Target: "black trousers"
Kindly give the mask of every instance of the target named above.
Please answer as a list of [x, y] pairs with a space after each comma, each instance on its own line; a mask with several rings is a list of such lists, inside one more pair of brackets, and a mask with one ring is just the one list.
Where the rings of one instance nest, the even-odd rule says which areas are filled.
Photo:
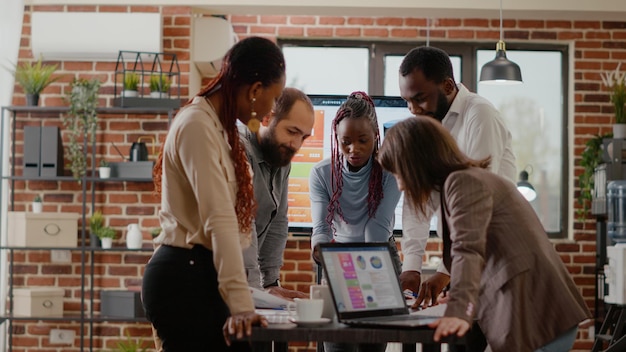
[[221, 330], [230, 313], [218, 290], [217, 274], [213, 262], [213, 253], [204, 247], [197, 245], [190, 249], [162, 245], [147, 264], [142, 285], [142, 299], [147, 318], [154, 326], [166, 352], [251, 351], [249, 343], [237, 343], [227, 347]]

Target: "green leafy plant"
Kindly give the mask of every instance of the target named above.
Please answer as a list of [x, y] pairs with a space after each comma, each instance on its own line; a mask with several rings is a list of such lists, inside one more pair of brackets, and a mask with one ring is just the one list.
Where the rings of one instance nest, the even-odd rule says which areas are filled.
[[109, 162], [105, 159], [101, 159], [100, 162], [100, 167], [110, 167], [110, 166]]
[[578, 184], [580, 191], [577, 201], [580, 206], [577, 210], [577, 216], [579, 220], [584, 221], [590, 209], [593, 196], [592, 194], [594, 187], [594, 175], [596, 167], [602, 162], [603, 144], [603, 138], [612, 138], [612, 133], [601, 135], [596, 135], [585, 143], [585, 148], [581, 154], [580, 166], [584, 168], [582, 173], [579, 176], [579, 180]]
[[71, 89], [67, 98], [70, 104], [68, 113], [63, 116], [63, 122], [68, 138], [68, 143], [65, 149], [65, 156], [70, 162], [69, 167], [74, 178], [80, 182], [81, 178], [86, 175], [87, 165], [87, 158], [86, 153], [87, 143], [94, 143], [98, 120], [96, 109], [98, 105], [98, 91], [101, 83], [96, 79], [89, 80], [83, 79], [74, 79], [71, 85]]
[[105, 227], [100, 228], [96, 234], [100, 239], [105, 238], [115, 238], [116, 236], [116, 230], [111, 227], [107, 226], [103, 226]]
[[57, 69], [58, 65], [44, 65], [40, 56], [39, 60], [32, 62], [25, 62], [19, 65], [16, 65], [13, 70], [11, 70], [17, 82], [23, 89], [26, 94], [31, 94], [35, 95], [38, 94], [49, 85], [61, 78], [61, 76], [55, 77], [52, 76]]
[[166, 74], [155, 74], [150, 77], [150, 91], [153, 92], [168, 92], [171, 84], [169, 78]]
[[615, 113], [615, 119], [617, 124], [622, 124], [626, 123], [626, 72], [620, 73], [621, 62], [614, 71], [601, 74], [601, 77], [604, 85], [611, 90], [610, 96], [610, 100], [614, 107]]
[[155, 238], [159, 236], [162, 230], [161, 226], [156, 228], [152, 229], [150, 233], [151, 233], [152, 238]]
[[131, 338], [129, 334], [128, 333], [126, 334], [127, 338], [126, 341], [121, 341], [117, 343], [117, 350], [121, 352], [146, 352], [148, 348], [142, 347], [143, 341], [142, 339], [136, 340]]
[[103, 228], [104, 224], [104, 218], [102, 212], [98, 210], [98, 211], [93, 212], [92, 216], [90, 218], [89, 224], [91, 233], [97, 235], [99, 231]]
[[137, 91], [139, 86], [140, 78], [138, 74], [134, 72], [127, 72], [125, 73], [124, 74], [124, 90], [132, 90]]
[[33, 202], [36, 202], [41, 203], [42, 201], [42, 199], [40, 195], [36, 195], [33, 200]]

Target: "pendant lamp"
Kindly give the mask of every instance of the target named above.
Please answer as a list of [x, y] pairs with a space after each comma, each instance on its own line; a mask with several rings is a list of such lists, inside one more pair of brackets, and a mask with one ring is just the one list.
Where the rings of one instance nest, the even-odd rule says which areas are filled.
[[507, 59], [506, 54], [505, 44], [503, 40], [502, 9], [502, 0], [500, 0], [500, 39], [496, 46], [496, 58], [482, 66], [480, 77], [480, 82], [487, 84], [498, 84], [502, 85], [513, 84], [518, 84], [522, 83], [521, 69], [517, 64]]
[[529, 174], [526, 170], [522, 170], [519, 175], [519, 180], [517, 184], [517, 188], [519, 192], [523, 195], [526, 200], [530, 202], [536, 198], [537, 194], [532, 184], [528, 180]]

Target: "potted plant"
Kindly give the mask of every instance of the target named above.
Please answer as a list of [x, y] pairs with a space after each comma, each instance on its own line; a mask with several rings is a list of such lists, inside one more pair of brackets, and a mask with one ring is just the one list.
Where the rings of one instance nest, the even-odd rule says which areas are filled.
[[41, 213], [43, 208], [42, 199], [39, 195], [36, 195], [32, 203], [32, 209], [33, 213]]
[[150, 92], [151, 90], [150, 96], [153, 98], [167, 98], [171, 83], [168, 76], [165, 74], [153, 74], [150, 78]]
[[578, 184], [580, 191], [577, 201], [580, 206], [577, 210], [577, 218], [582, 221], [585, 220], [590, 209], [593, 198], [594, 180], [594, 175], [596, 167], [602, 162], [603, 146], [603, 139], [608, 138], [612, 138], [612, 134], [599, 135], [595, 135], [585, 143], [585, 148], [581, 154], [581, 160], [579, 165], [583, 167], [583, 171], [579, 176], [579, 180]]
[[117, 343], [117, 351], [122, 352], [146, 352], [148, 348], [142, 347], [143, 343], [143, 339], [136, 340], [131, 338], [129, 334], [128, 333], [126, 335], [127, 337], [126, 341], [121, 341]]
[[101, 83], [96, 79], [89, 80], [83, 79], [74, 79], [71, 85], [71, 89], [67, 98], [69, 101], [69, 109], [68, 113], [63, 115], [63, 123], [68, 139], [65, 150], [65, 156], [70, 162], [69, 167], [74, 178], [80, 182], [86, 173], [87, 167], [87, 160], [85, 148], [87, 147], [87, 141], [91, 144], [95, 142], [95, 135], [98, 120], [96, 111], [98, 104], [98, 91]]
[[112, 248], [112, 242], [113, 240], [116, 236], [116, 230], [111, 227], [107, 226], [102, 227], [98, 230], [97, 235], [100, 240], [102, 244], [102, 249], [107, 249]]
[[90, 240], [93, 247], [98, 247], [101, 245], [99, 244], [100, 240], [98, 234], [100, 230], [104, 225], [104, 218], [102, 212], [98, 210], [94, 212], [90, 218], [89, 222], [90, 234]]
[[615, 70], [601, 74], [601, 76], [604, 86], [610, 89], [610, 100], [614, 107], [615, 123], [613, 126], [613, 134], [614, 138], [622, 139], [626, 138], [626, 72], [620, 72], [621, 62]]
[[53, 77], [53, 73], [57, 70], [58, 65], [44, 65], [42, 62], [41, 56], [36, 62], [25, 62], [19, 65], [16, 65], [12, 72], [16, 81], [23, 89], [26, 96], [26, 105], [31, 106], [37, 106], [39, 101], [39, 95], [47, 86], [56, 81], [61, 77]]
[[138, 88], [140, 80], [139, 74], [135, 72], [125, 72], [123, 79], [123, 85], [124, 89], [122, 92], [122, 97], [138, 97]]
[[106, 159], [101, 159], [99, 169], [98, 167], [99, 176], [100, 178], [105, 179], [109, 178], [111, 174], [111, 170], [110, 165]]
[[154, 228], [150, 231], [152, 238], [153, 239], [154, 239], [159, 236], [162, 230], [161, 226], [156, 228]]

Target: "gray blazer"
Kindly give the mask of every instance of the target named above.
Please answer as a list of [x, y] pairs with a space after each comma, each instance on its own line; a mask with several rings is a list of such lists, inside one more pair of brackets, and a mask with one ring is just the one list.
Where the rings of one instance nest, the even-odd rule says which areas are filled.
[[456, 317], [470, 321], [476, 318], [494, 352], [533, 351], [551, 341], [591, 316], [582, 297], [531, 206], [521, 195], [510, 181], [484, 169], [472, 168], [451, 173], [444, 184], [444, 197], [447, 221], [450, 231], [452, 264], [450, 296], [445, 316]]

